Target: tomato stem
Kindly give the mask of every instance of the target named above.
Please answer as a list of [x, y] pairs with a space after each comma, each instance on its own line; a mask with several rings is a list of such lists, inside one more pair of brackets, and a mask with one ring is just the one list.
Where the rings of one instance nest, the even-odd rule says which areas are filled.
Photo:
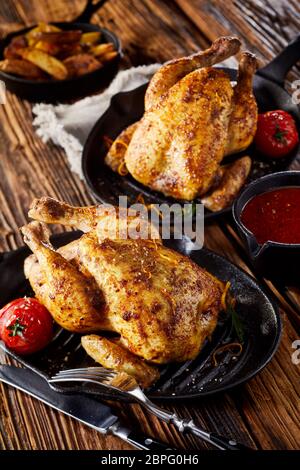
[[17, 336], [22, 336], [23, 332], [24, 328], [25, 330], [25, 325], [21, 324], [20, 322], [20, 318], [17, 318], [15, 322], [8, 326], [7, 329], [11, 331], [12, 332], [8, 335], [11, 337]]

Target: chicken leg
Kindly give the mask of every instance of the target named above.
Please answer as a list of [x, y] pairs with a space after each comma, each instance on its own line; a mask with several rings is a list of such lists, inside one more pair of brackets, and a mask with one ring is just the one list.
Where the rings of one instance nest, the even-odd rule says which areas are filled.
[[150, 82], [145, 95], [145, 110], [147, 111], [157, 104], [161, 98], [167, 93], [169, 89], [187, 75], [197, 69], [205, 67], [210, 67], [234, 55], [239, 51], [241, 44], [239, 39], [235, 37], [220, 37], [212, 43], [211, 47], [190, 56], [173, 60], [165, 64], [155, 73]]
[[232, 103], [232, 110], [229, 124], [227, 142], [224, 153], [225, 156], [231, 154], [237, 153], [245, 150], [252, 142], [256, 132], [258, 110], [256, 101], [253, 92], [253, 79], [257, 66], [257, 61], [254, 55], [248, 52], [243, 52], [239, 65], [238, 78], [234, 91]]
[[30, 257], [25, 264], [25, 272], [38, 299], [50, 312], [57, 323], [64, 328], [70, 331], [77, 332], [88, 332], [106, 329], [111, 329], [109, 320], [106, 316], [105, 302], [101, 292], [92, 278], [85, 277], [72, 263], [67, 261], [61, 254], [55, 252], [49, 241], [49, 232], [46, 225], [37, 222], [33, 222], [21, 228], [25, 243], [31, 248], [37, 259]]
[[148, 221], [148, 217], [145, 218], [129, 208], [120, 209], [116, 207], [108, 205], [103, 205], [84, 207], [75, 207], [48, 197], [34, 200], [29, 210], [28, 214], [32, 219], [48, 223], [57, 223], [78, 228], [84, 232], [88, 232], [94, 229], [97, 233], [98, 239], [135, 238], [153, 239], [161, 243], [159, 230], [155, 225]]

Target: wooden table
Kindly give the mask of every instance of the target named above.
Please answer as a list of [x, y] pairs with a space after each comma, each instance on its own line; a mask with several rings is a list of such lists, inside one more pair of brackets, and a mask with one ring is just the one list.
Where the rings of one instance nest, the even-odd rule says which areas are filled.
[[[160, 61], [182, 56], [206, 47], [219, 35], [237, 34], [249, 49], [257, 54], [263, 62], [272, 58], [300, 31], [300, 8], [298, 0], [226, 0], [177, 0], [173, 1], [153, 0], [110, 0], [92, 20], [115, 31], [122, 39], [125, 52], [123, 67]], [[255, 448], [272, 449], [300, 449], [299, 407], [300, 403], [300, 367], [291, 362], [292, 342], [300, 337], [299, 290], [280, 288], [267, 282], [277, 297], [280, 307], [284, 325], [283, 337], [278, 351], [271, 363], [256, 377], [244, 386], [220, 396], [204, 399], [192, 403], [174, 405], [173, 409], [188, 417], [192, 417], [206, 428], [233, 436]], [[35, 133], [32, 124], [31, 105], [8, 93], [6, 106], [0, 106], [1, 123], [0, 134], [0, 248], [8, 251], [23, 244], [18, 228], [27, 222], [27, 210], [33, 198], [48, 195], [79, 205], [89, 204], [95, 202], [86, 187], [69, 169], [64, 152], [53, 144], [45, 145]], [[105, 437], [81, 424], [58, 413], [22, 393], [1, 384], [0, 413], [0, 449], [127, 449], [131, 448], [116, 437]], [[69, 20], [84, 8], [85, 0], [7, 0], [0, 3], [1, 33], [6, 33], [37, 21]], [[182, 448], [195, 449], [207, 448], [206, 444], [192, 437], [182, 437], [172, 426], [168, 426], [151, 417], [138, 406], [119, 405], [120, 413], [137, 429]], [[216, 224], [206, 227], [206, 246], [216, 251], [250, 272], [248, 261], [241, 243], [230, 226]], [[11, 363], [9, 359], [1, 352], [0, 362]], [[300, 76], [299, 69], [294, 68], [294, 76]]]

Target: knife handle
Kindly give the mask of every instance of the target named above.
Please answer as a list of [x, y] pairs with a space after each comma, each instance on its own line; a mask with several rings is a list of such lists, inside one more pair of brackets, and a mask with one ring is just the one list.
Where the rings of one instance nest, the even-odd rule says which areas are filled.
[[141, 433], [132, 430], [121, 424], [117, 422], [109, 428], [108, 432], [113, 435], [118, 437], [129, 443], [138, 449], [143, 450], [154, 451], [158, 451], [177, 450], [169, 446], [171, 445], [166, 444], [151, 437], [144, 435]]
[[128, 442], [139, 449], [153, 451], [161, 451], [174, 450], [169, 445], [145, 435], [134, 432], [136, 431], [131, 431], [129, 435], [127, 437], [127, 442]]

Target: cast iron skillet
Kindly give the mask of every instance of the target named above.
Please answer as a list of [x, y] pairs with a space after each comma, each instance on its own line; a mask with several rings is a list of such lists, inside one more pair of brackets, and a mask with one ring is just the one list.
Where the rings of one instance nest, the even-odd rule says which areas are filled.
[[[107, 136], [114, 140], [125, 127], [140, 119], [144, 111], [144, 97], [147, 85], [144, 85], [131, 91], [117, 94], [112, 98], [110, 107], [104, 115], [97, 122], [91, 132], [84, 147], [82, 163], [83, 172], [89, 189], [99, 201], [118, 205], [118, 194], [129, 196], [133, 203], [139, 194], [143, 195], [146, 202], [160, 204], [164, 202], [174, 203], [174, 199], [168, 198], [161, 193], [155, 192], [139, 183], [129, 175], [121, 176], [109, 169], [103, 162], [108, 148], [103, 140], [103, 136]], [[260, 112], [276, 109], [283, 109], [291, 113], [297, 122], [298, 129], [300, 133], [300, 113], [297, 105], [293, 103], [291, 97], [284, 89], [284, 80], [287, 73], [300, 57], [300, 35], [291, 43], [272, 61], [266, 66], [257, 71], [254, 80], [254, 91], [258, 104]], [[242, 155], [249, 154], [253, 161], [252, 169], [249, 180], [251, 181], [270, 173], [287, 169], [300, 153], [298, 148], [289, 155], [286, 159], [275, 162], [264, 159], [255, 149], [253, 144], [244, 152], [231, 158], [236, 158]], [[230, 212], [230, 208], [214, 213], [206, 210], [206, 220], [213, 219], [221, 215]], [[236, 80], [236, 70], [223, 68], [230, 76], [232, 80]]]
[[[231, 317], [224, 315], [219, 321], [211, 340], [206, 342], [198, 357], [193, 361], [161, 367], [161, 377], [157, 384], [148, 390], [148, 395], [154, 398], [172, 400], [202, 397], [226, 390], [247, 381], [262, 369], [271, 360], [279, 344], [281, 329], [281, 322], [276, 305], [263, 288], [250, 276], [227, 260], [206, 249], [191, 251], [192, 243], [188, 240], [170, 240], [165, 244], [189, 256], [197, 263], [222, 280], [231, 282], [232, 291], [237, 301], [236, 309], [243, 327], [244, 339], [242, 354], [236, 358], [228, 352], [218, 356], [218, 365], [213, 364], [213, 354], [221, 345], [240, 340], [232, 329]], [[47, 378], [59, 370], [76, 367], [82, 367], [94, 364], [80, 346], [80, 335], [58, 329], [53, 342], [42, 351], [31, 356], [19, 357], [6, 351], [26, 366]], [[24, 259], [30, 252], [28, 248], [23, 247], [18, 250], [2, 254], [0, 258], [0, 308], [9, 301], [25, 295], [32, 295], [28, 281], [24, 279], [23, 267]], [[67, 243], [80, 235], [80, 232], [69, 232], [52, 237], [55, 246]], [[68, 392], [80, 391], [76, 386], [63, 387], [55, 385], [55, 390]], [[84, 391], [94, 394], [97, 390], [89, 384]], [[101, 398], [112, 398], [111, 394], [107, 395], [101, 391]]]
[[[51, 23], [64, 30], [69, 30], [78, 29], [84, 32], [101, 32], [103, 42], [109, 42], [113, 43], [118, 54], [115, 59], [105, 65], [100, 69], [86, 74], [79, 77], [63, 80], [50, 79], [41, 81], [31, 80], [16, 76], [0, 71], [0, 80], [4, 81], [7, 89], [20, 97], [33, 102], [50, 102], [63, 101], [90, 94], [94, 92], [101, 87], [106, 86], [117, 72], [121, 54], [121, 46], [120, 41], [116, 35], [107, 29], [89, 23], [92, 14], [98, 10], [107, 0], [99, 0], [96, 4], [92, 4], [92, 0], [88, 0], [84, 11], [75, 19], [71, 22], [59, 22]], [[9, 43], [13, 37], [24, 34], [37, 25], [33, 25], [9, 34], [0, 41], [0, 60], [3, 60], [4, 49]]]

